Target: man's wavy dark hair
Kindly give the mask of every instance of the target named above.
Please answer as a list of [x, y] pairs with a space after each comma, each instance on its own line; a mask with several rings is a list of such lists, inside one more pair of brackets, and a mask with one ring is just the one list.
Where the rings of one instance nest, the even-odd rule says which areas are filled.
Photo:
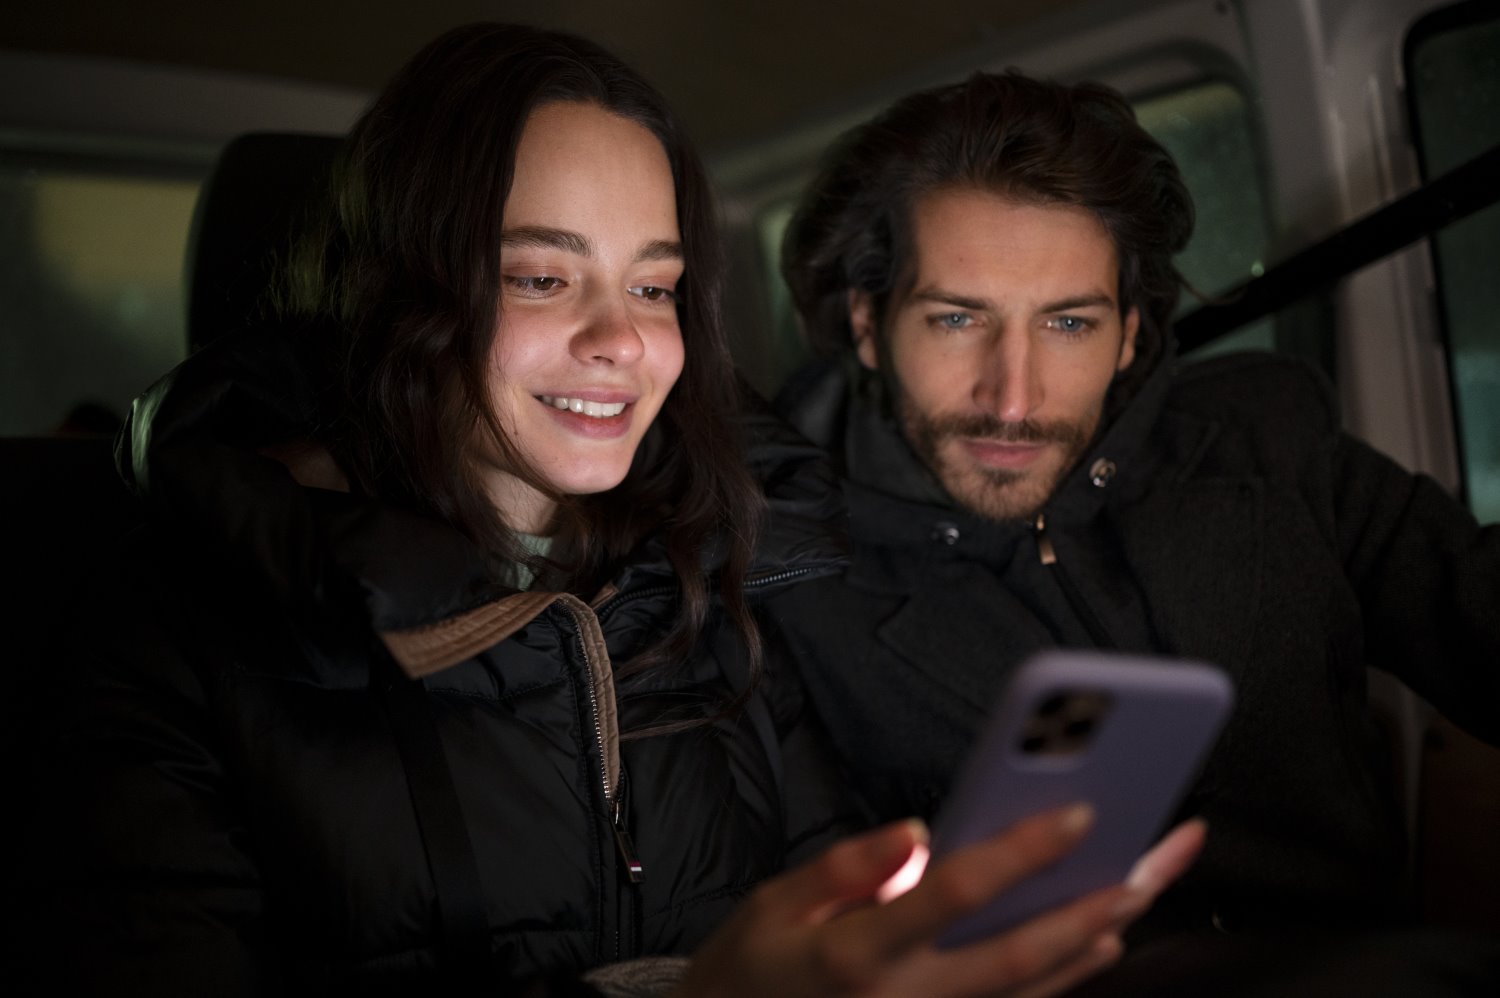
[[1130, 106], [1118, 92], [1098, 83], [1067, 85], [1032, 79], [1011, 70], [1001, 73], [976, 73], [964, 81], [913, 94], [844, 136], [825, 156], [821, 171], [792, 218], [783, 243], [782, 269], [814, 350], [825, 356], [835, 356], [851, 345], [847, 297], [850, 288], [869, 292], [879, 321], [893, 292], [911, 273], [911, 207], [923, 195], [945, 189], [973, 188], [1032, 203], [1074, 205], [1092, 212], [1112, 238], [1120, 261], [1120, 310], [1141, 309], [1136, 361], [1127, 375], [1150, 370], [1161, 351], [1183, 281], [1171, 260], [1188, 242], [1194, 223], [1194, 207], [1171, 155], [1139, 125]]

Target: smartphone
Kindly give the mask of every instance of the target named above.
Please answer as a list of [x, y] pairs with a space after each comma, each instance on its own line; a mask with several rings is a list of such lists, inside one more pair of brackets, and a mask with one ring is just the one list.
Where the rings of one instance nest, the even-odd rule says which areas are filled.
[[948, 927], [938, 945], [948, 949], [990, 936], [1083, 895], [1123, 881], [1138, 858], [1163, 831], [1215, 741], [1233, 706], [1233, 684], [1222, 670], [1200, 662], [1059, 649], [1029, 658], [1009, 683], [935, 823], [932, 840], [933, 861], [1040, 811], [1085, 800], [1096, 810], [1093, 828], [1071, 854], [1002, 894], [988, 906]]

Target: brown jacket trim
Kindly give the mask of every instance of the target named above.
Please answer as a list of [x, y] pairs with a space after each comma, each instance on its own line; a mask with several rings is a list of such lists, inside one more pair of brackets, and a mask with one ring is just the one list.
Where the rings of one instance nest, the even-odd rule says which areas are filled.
[[612, 667], [603, 633], [596, 616], [588, 604], [569, 594], [557, 594], [557, 601], [567, 608], [575, 619], [581, 643], [590, 669], [595, 698], [595, 714], [599, 729], [605, 783], [604, 790], [607, 798], [614, 801], [620, 775], [619, 726]]
[[433, 624], [407, 629], [382, 632], [382, 639], [407, 675], [415, 679], [426, 677], [468, 659], [514, 634], [562, 596], [556, 593], [531, 591], [517, 593]]
[[[590, 605], [570, 594], [535, 591], [514, 594], [437, 623], [414, 628], [382, 632], [382, 640], [404, 672], [413, 679], [422, 679], [468, 659], [510, 637], [554, 603], [561, 604], [574, 619], [589, 670], [604, 769], [605, 795], [612, 798], [620, 772], [618, 719], [612, 667], [602, 630]], [[602, 593], [595, 606], [608, 596]]]

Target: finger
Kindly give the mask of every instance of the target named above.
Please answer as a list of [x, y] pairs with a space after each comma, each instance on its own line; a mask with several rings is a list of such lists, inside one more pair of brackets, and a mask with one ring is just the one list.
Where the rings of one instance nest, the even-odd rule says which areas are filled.
[[859, 934], [863, 942], [877, 952], [898, 953], [928, 941], [959, 916], [979, 908], [1007, 888], [1057, 861], [1078, 843], [1093, 822], [1093, 811], [1088, 805], [1078, 804], [1025, 819], [1000, 835], [958, 851], [928, 870], [919, 885], [885, 906], [849, 914], [836, 925], [840, 930]]
[[1108, 933], [1094, 939], [1084, 951], [1058, 969], [1032, 984], [1024, 986], [1008, 998], [1049, 998], [1071, 990], [1079, 984], [1118, 962], [1124, 951], [1123, 943], [1117, 934]]
[[1153, 898], [1183, 874], [1197, 858], [1206, 840], [1207, 826], [1201, 819], [1194, 819], [1180, 824], [1139, 859], [1125, 881], [1128, 887], [1144, 892]]
[[882, 903], [887, 903], [907, 892], [920, 881], [930, 859], [930, 849], [926, 844], [918, 843], [905, 863], [879, 887], [875, 894], [875, 899]]
[[998, 991], [1033, 987], [1085, 973], [1084, 965], [1098, 970], [1092, 950], [1097, 946], [1109, 947], [1100, 939], [1117, 937], [1112, 925], [1121, 918], [1122, 909], [1139, 910], [1139, 896], [1119, 886], [1100, 891], [985, 940], [939, 954], [945, 963], [940, 973], [948, 994], [990, 994]]
[[925, 847], [928, 837], [926, 825], [913, 819], [891, 824], [867, 833], [842, 840], [808, 863], [767, 883], [758, 891], [759, 903], [777, 911], [783, 919], [818, 920], [849, 902], [872, 898], [880, 887], [904, 866], [918, 847]]

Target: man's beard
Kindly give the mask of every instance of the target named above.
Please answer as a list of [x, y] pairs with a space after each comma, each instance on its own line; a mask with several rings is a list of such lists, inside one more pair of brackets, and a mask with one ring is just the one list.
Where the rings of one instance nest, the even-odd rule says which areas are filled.
[[[950, 496], [960, 505], [981, 516], [993, 520], [1032, 520], [1049, 498], [1062, 477], [1072, 468], [1088, 445], [1098, 424], [1098, 413], [1086, 425], [1064, 421], [1039, 422], [1030, 419], [1011, 424], [985, 414], [952, 415], [929, 417], [912, 406], [904, 393], [897, 388], [895, 410], [902, 433], [920, 460], [933, 472]], [[967, 438], [1009, 444], [1055, 444], [1063, 459], [1060, 464], [1037, 469], [1013, 470], [973, 465], [955, 469], [944, 460], [943, 443]]]

